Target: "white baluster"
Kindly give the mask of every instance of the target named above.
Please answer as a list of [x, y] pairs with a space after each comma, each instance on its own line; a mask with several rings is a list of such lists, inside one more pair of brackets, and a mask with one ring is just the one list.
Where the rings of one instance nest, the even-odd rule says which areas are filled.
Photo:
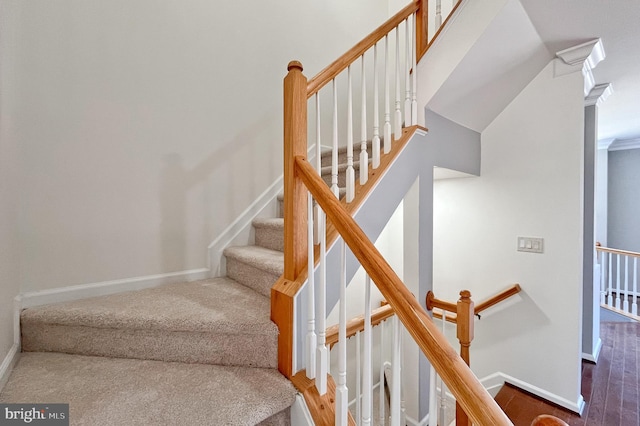
[[347, 320], [346, 315], [346, 245], [343, 240], [341, 254], [341, 268], [340, 291], [339, 311], [338, 356], [338, 378], [336, 391], [335, 424], [340, 426], [347, 425], [348, 411], [348, 390], [346, 384], [347, 353], [346, 342], [346, 324]]
[[367, 140], [366, 115], [366, 93], [365, 70], [365, 59], [363, 54], [361, 58], [362, 63], [361, 90], [362, 94], [361, 123], [361, 140], [360, 163], [359, 175], [360, 184], [363, 185], [368, 181], [368, 163]]
[[406, 52], [405, 57], [405, 90], [404, 113], [404, 125], [409, 126], [411, 122], [411, 72], [412, 59], [411, 50], [411, 33], [410, 16], [405, 21], [405, 48]]
[[429, 400], [429, 426], [438, 426], [437, 405], [437, 391], [436, 386], [437, 374], [433, 366], [430, 366], [430, 377]]
[[600, 288], [601, 286], [600, 295], [600, 302], [601, 304], [605, 304], [606, 287], [605, 286], [605, 272], [606, 274], [605, 265], [605, 261], [606, 257], [604, 252], [600, 251], [599, 250], [598, 254], [600, 258]]
[[616, 253], [616, 290], [615, 307], [620, 310], [620, 255]]
[[[319, 92], [316, 92], [315, 96], [316, 110], [316, 146], [315, 150], [316, 154], [316, 169], [319, 175], [322, 176], [322, 153], [321, 134], [320, 99]], [[314, 219], [313, 238], [314, 244], [319, 244], [318, 227], [318, 222], [319, 206], [314, 205]]]
[[396, 28], [396, 68], [395, 79], [396, 93], [395, 110], [394, 133], [394, 139], [396, 140], [400, 139], [402, 132], [402, 119], [401, 106], [400, 71], [400, 48], [399, 29], [399, 25]]
[[384, 89], [385, 95], [384, 104], [385, 110], [383, 130], [384, 153], [387, 154], [390, 152], [391, 146], [391, 121], [390, 106], [389, 83], [389, 46], [388, 35], [385, 35], [385, 62], [384, 66], [385, 70], [385, 84]]
[[612, 284], [612, 253], [608, 252], [608, 287], [607, 302], [608, 306], [612, 307], [613, 305]]
[[320, 248], [319, 253], [320, 257], [319, 266], [319, 281], [317, 284], [317, 296], [316, 317], [318, 341], [316, 359], [316, 385], [319, 395], [324, 395], [327, 390], [327, 375], [329, 371], [329, 353], [326, 344], [326, 217], [323, 211], [319, 210], [319, 223], [318, 230], [320, 238]]
[[384, 351], [385, 347], [384, 342], [384, 332], [386, 320], [381, 322], [379, 326], [380, 332], [380, 358], [379, 379], [379, 383], [378, 387], [379, 391], [379, 418], [381, 426], [386, 424], [385, 409], [385, 390], [384, 386], [385, 380], [384, 374], [385, 370]]
[[309, 271], [307, 284], [308, 304], [308, 329], [306, 339], [307, 358], [306, 363], [306, 374], [309, 379], [314, 379], [316, 372], [316, 354], [317, 336], [315, 332], [315, 298], [314, 265], [314, 255], [313, 236], [314, 222], [313, 199], [310, 193], [308, 193], [308, 263], [307, 270]]
[[413, 45], [411, 50], [412, 62], [412, 80], [411, 121], [412, 125], [418, 125], [418, 116], [417, 93], [417, 52], [415, 47], [417, 43], [416, 15], [414, 12], [413, 17], [413, 21], [412, 30], [413, 34], [411, 38]]
[[361, 346], [360, 331], [357, 331], [355, 336], [356, 340], [356, 422], [359, 423], [362, 416], [362, 385], [361, 387], [362, 379], [362, 359]]
[[[439, 413], [440, 417], [441, 424], [446, 424], [446, 393], [444, 380], [440, 376], [440, 409]], [[442, 313], [442, 332], [445, 336], [446, 326], [447, 312], [443, 310]]]
[[347, 72], [348, 78], [348, 95], [347, 118], [347, 158], [346, 181], [346, 200], [348, 204], [354, 199], [355, 189], [355, 174], [353, 166], [353, 114], [352, 87], [351, 66], [348, 66]]
[[436, 5], [435, 26], [435, 30], [437, 33], [437, 30], [441, 27], [443, 19], [441, 10], [442, 10], [441, 0], [436, 0]]
[[339, 198], [338, 175], [338, 127], [337, 86], [335, 78], [332, 80], [333, 84], [333, 117], [332, 152], [331, 190], [337, 198]]
[[400, 380], [401, 368], [400, 347], [401, 343], [400, 332], [400, 327], [398, 317], [394, 315], [393, 320], [393, 330], [392, 367], [392, 377], [390, 409], [391, 415], [391, 426], [400, 426], [401, 418], [401, 393]]
[[638, 267], [637, 262], [638, 257], [634, 257], [633, 268], [634, 273], [633, 274], [633, 286], [632, 301], [633, 299], [632, 305], [632, 309], [631, 313], [636, 316], [638, 315], [638, 311], [637, 302], [638, 296], [637, 275], [637, 271]]
[[630, 312], [629, 307], [629, 269], [628, 271], [629, 265], [629, 256], [625, 255], [625, 284], [624, 293], [623, 310], [626, 312]]
[[364, 329], [364, 355], [363, 366], [364, 370], [363, 377], [363, 387], [364, 391], [363, 396], [362, 411], [362, 425], [369, 426], [372, 424], [372, 391], [373, 387], [372, 382], [372, 336], [371, 313], [371, 280], [367, 274], [365, 285]]
[[378, 67], [378, 62], [377, 55], [378, 46], [377, 42], [374, 46], [374, 72], [373, 76], [374, 82], [374, 94], [373, 117], [373, 126], [372, 149], [372, 168], [375, 169], [379, 167], [380, 163], [380, 144], [379, 121], [379, 100]]

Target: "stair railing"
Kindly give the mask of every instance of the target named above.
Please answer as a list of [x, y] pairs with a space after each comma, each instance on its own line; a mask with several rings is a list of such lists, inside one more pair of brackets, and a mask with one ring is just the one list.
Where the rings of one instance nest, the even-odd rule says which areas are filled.
[[[470, 347], [474, 337], [474, 315], [480, 319], [480, 313], [489, 308], [499, 303], [520, 292], [521, 288], [519, 284], [515, 284], [485, 300], [477, 305], [475, 305], [468, 290], [461, 290], [460, 297], [456, 304], [442, 300], [437, 299], [432, 291], [428, 292], [426, 298], [426, 306], [427, 310], [431, 311], [435, 308], [441, 310], [441, 312], [434, 312], [433, 317], [442, 319], [443, 323], [448, 321], [456, 324], [456, 335], [460, 344], [460, 355], [466, 364], [470, 366]], [[456, 400], [456, 425], [470, 425], [469, 420], [467, 415], [460, 404]], [[435, 407], [436, 403], [435, 398], [435, 390], [431, 394], [430, 406]], [[435, 388], [435, 380], [432, 379], [433, 388]], [[447, 316], [447, 311], [453, 314]]]
[[638, 317], [638, 300], [640, 297], [638, 290], [638, 260], [640, 257], [640, 253], [599, 246], [600, 245], [596, 245], [596, 249], [600, 266], [600, 282], [601, 286], [600, 297], [601, 304], [610, 309], [614, 309], [621, 313]]
[[[400, 328], [402, 324], [447, 384], [471, 419], [478, 424], [507, 425], [512, 424], [436, 327], [423, 309], [350, 215], [358, 198], [358, 189], [364, 189], [376, 179], [376, 167], [385, 163], [379, 147], [381, 143], [385, 154], [391, 150], [391, 140], [403, 144], [417, 131], [416, 59], [426, 48], [425, 0], [417, 0], [406, 7], [310, 81], [302, 74], [302, 64], [293, 60], [289, 65], [284, 84], [284, 206], [285, 228], [284, 248], [285, 256], [284, 274], [272, 289], [272, 320], [280, 327], [278, 367], [304, 394], [310, 408], [317, 413], [316, 423], [344, 425], [355, 423], [348, 411], [348, 390], [346, 386], [346, 285], [346, 265], [348, 248], [367, 273], [365, 292], [365, 340], [370, 339], [371, 280], [397, 315], [394, 327], [393, 359], [400, 359]], [[341, 241], [338, 362], [337, 384], [329, 374], [329, 361], [326, 337], [326, 259], [328, 222]], [[307, 322], [305, 370], [294, 376], [296, 296], [303, 285], [307, 286], [309, 316]], [[330, 179], [330, 189], [322, 178], [322, 135], [325, 128], [319, 90], [330, 84], [333, 99], [329, 106], [332, 155]], [[353, 157], [353, 118], [352, 67], [359, 60], [360, 68], [360, 109], [360, 180], [355, 182], [355, 163]], [[392, 375], [390, 412], [392, 426], [399, 426], [401, 417], [400, 370]], [[315, 170], [307, 160], [308, 100], [315, 106]], [[338, 147], [346, 143], [346, 190], [342, 202], [338, 175]], [[346, 80], [346, 124], [338, 118], [338, 78]], [[384, 68], [383, 126], [380, 133], [378, 68]], [[370, 404], [364, 404], [360, 423], [369, 424], [371, 417]], [[378, 44], [385, 44], [383, 66], [378, 63]], [[338, 139], [340, 122], [347, 129], [346, 142]], [[373, 50], [373, 68], [367, 71], [365, 58]], [[373, 111], [373, 131], [369, 134], [368, 111]], [[395, 87], [395, 100], [392, 113], [389, 91]], [[368, 152], [368, 134], [372, 135], [372, 152]], [[371, 89], [366, 83], [370, 74], [374, 83]], [[369, 174], [368, 165], [371, 156], [373, 170]], [[319, 278], [316, 284], [316, 258]], [[371, 376], [362, 380], [371, 384]], [[366, 100], [373, 98], [372, 107]], [[363, 373], [370, 376], [370, 368]]]

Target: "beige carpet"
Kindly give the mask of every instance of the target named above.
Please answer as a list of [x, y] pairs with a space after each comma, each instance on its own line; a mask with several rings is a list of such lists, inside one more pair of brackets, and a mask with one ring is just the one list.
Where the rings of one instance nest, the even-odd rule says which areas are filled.
[[0, 403], [17, 402], [70, 403], [70, 424], [91, 426], [194, 425], [256, 425], [274, 414], [288, 409], [293, 402], [295, 393], [290, 382], [273, 369], [267, 369], [120, 359], [51, 353], [24, 353], [0, 396]]

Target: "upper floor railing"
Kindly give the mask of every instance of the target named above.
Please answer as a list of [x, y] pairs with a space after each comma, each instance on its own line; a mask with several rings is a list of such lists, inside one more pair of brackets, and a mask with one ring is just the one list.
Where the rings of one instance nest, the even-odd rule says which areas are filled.
[[631, 315], [638, 319], [638, 302], [640, 298], [640, 294], [638, 291], [638, 261], [640, 257], [640, 253], [635, 252], [604, 247], [597, 245], [598, 263], [600, 267], [600, 303], [625, 315]]

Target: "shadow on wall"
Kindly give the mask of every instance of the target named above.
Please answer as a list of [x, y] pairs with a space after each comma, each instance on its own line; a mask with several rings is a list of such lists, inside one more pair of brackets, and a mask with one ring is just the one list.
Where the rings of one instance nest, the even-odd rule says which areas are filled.
[[[279, 134], [273, 124], [282, 121], [275, 112], [264, 116], [257, 122], [214, 151], [191, 168], [185, 167], [183, 156], [179, 153], [175, 152], [164, 155], [160, 179], [161, 185], [159, 200], [161, 210], [160, 237], [163, 270], [168, 272], [185, 270], [193, 267], [188, 261], [187, 252], [194, 239], [194, 225], [189, 223], [195, 216], [186, 210], [195, 207], [202, 210], [195, 217], [202, 217], [200, 234], [205, 242], [202, 247], [192, 247], [192, 251], [198, 252], [198, 258], [206, 258], [208, 244], [232, 221], [278, 176], [282, 173], [282, 136], [276, 141], [266, 141], [260, 138], [264, 135]], [[203, 195], [194, 202], [189, 192], [199, 188]]]

